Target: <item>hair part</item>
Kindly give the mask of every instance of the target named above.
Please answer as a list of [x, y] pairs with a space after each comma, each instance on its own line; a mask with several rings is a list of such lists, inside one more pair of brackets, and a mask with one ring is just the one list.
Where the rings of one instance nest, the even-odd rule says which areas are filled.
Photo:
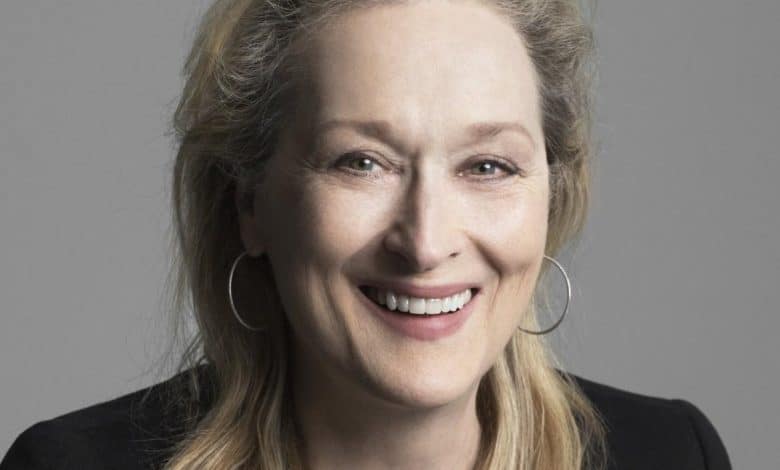
[[[245, 264], [254, 289], [235, 288], [243, 302], [259, 313], [268, 332], [250, 333], [233, 319], [225, 289], [232, 261], [243, 249], [238, 227], [238, 211], [251, 205], [251, 188], [263, 182], [265, 163], [275, 150], [285, 125], [293, 116], [294, 91], [304, 73], [301, 58], [308, 37], [333, 18], [349, 10], [391, 2], [374, 0], [216, 0], [204, 15], [184, 67], [185, 85], [172, 122], [178, 145], [173, 171], [172, 191], [174, 260], [169, 280], [174, 326], [174, 341], [184, 340], [187, 316], [191, 310], [197, 329], [182, 353], [177, 371], [190, 371], [188, 393], [170, 390], [171, 406], [183, 410], [188, 429], [165, 467], [170, 470], [190, 468], [304, 468], [291, 408], [288, 375], [290, 329], [284, 315], [267, 257]], [[557, 363], [544, 338], [517, 332], [478, 387], [477, 410], [483, 433], [477, 469], [596, 469], [604, 466], [605, 448], [603, 422], [570, 376], [556, 369]], [[593, 49], [592, 33], [576, 0], [482, 0], [510, 21], [524, 41], [537, 73], [551, 188], [546, 251], [551, 257], [581, 232], [587, 212], [591, 150], [590, 61]], [[208, 363], [214, 372], [214, 391], [202, 390], [195, 366]], [[205, 412], [196, 406], [199, 399], [213, 393], [214, 403]], [[533, 298], [528, 313], [532, 329], [537, 324]]]

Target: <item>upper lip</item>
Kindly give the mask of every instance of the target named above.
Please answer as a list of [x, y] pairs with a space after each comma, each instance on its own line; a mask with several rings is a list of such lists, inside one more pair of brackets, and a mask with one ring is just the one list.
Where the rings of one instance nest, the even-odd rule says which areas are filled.
[[422, 286], [400, 281], [368, 281], [360, 286], [368, 286], [390, 291], [396, 294], [422, 298], [441, 298], [453, 295], [461, 292], [467, 289], [478, 289], [478, 286], [473, 283], [454, 283], [431, 286]]

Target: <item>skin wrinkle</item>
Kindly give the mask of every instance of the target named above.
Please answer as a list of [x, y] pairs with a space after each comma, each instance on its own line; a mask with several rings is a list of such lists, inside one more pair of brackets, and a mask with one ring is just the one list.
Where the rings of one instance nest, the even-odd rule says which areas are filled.
[[[241, 215], [241, 233], [248, 250], [268, 253], [281, 300], [292, 329], [294, 404], [311, 468], [468, 468], [476, 455], [479, 433], [475, 402], [478, 381], [494, 363], [518, 325], [532, 295], [545, 249], [549, 192], [549, 173], [543, 146], [534, 147], [511, 131], [458, 150], [454, 146], [467, 126], [478, 121], [520, 122], [537, 142], [544, 142], [533, 68], [522, 41], [505, 21], [487, 8], [471, 4], [434, 1], [374, 8], [343, 15], [313, 38], [309, 60], [311, 84], [300, 95], [300, 120], [283, 137], [281, 150], [269, 160], [267, 184], [255, 196], [253, 211]], [[484, 294], [473, 314], [457, 333], [436, 341], [416, 341], [389, 329], [363, 307], [356, 295], [356, 280], [373, 277], [403, 279], [423, 286], [470, 280], [481, 285]], [[313, 137], [313, 123], [335, 118], [389, 121], [396, 130], [399, 149], [353, 132], [333, 131], [321, 141], [328, 155], [340, 155], [358, 147], [377, 160], [400, 162], [405, 171], [395, 172], [380, 168], [377, 179], [349, 173], [321, 155]], [[458, 171], [494, 156], [513, 160], [526, 174], [490, 182], [478, 175], [462, 176]]]
[[[342, 127], [351, 129], [363, 135], [387, 142], [398, 152], [404, 153], [405, 144], [399, 134], [388, 121], [379, 120], [363, 121], [344, 119], [332, 119], [315, 126], [314, 132], [315, 142], [321, 142], [325, 133]], [[528, 130], [520, 122], [493, 122], [491, 123], [478, 123], [470, 125], [464, 134], [467, 136], [458, 146], [454, 146], [447, 151], [451, 152], [460, 146], [473, 145], [483, 139], [494, 137], [505, 131], [515, 131], [530, 141], [530, 150], [525, 151], [531, 154], [535, 153], [537, 146]]]

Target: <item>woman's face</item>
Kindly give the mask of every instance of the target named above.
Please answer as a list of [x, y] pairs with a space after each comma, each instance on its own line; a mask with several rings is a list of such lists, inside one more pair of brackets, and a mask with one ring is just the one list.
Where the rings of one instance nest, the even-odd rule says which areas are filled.
[[[309, 86], [300, 91], [296, 128], [288, 129], [276, 154], [269, 160], [266, 183], [256, 191], [254, 212], [241, 215], [242, 236], [250, 253], [268, 253], [284, 309], [292, 327], [293, 349], [298, 366], [394, 403], [419, 407], [440, 405], [467, 396], [499, 356], [526, 312], [543, 257], [547, 230], [548, 176], [535, 74], [521, 38], [499, 15], [476, 3], [435, 1], [382, 6], [353, 12], [331, 21], [310, 43], [308, 61]], [[363, 286], [392, 288], [397, 294], [414, 293], [413, 288], [445, 287], [476, 293], [461, 313], [424, 316], [386, 311], [367, 298]], [[409, 299], [416, 307], [436, 302]]]

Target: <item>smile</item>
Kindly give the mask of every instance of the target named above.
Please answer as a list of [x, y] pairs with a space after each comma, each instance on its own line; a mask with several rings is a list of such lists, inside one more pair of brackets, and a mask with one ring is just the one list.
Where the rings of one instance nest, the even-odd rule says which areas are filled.
[[[395, 291], [389, 290], [387, 285], [381, 287], [368, 285], [358, 286], [356, 290], [363, 304], [385, 325], [398, 334], [421, 341], [436, 341], [457, 333], [475, 310], [478, 300], [481, 296], [479, 287], [469, 287], [463, 284], [452, 284], [447, 286], [425, 287], [402, 285], [401, 289], [405, 294], [399, 294]], [[437, 297], [416, 297], [422, 295], [434, 295]]]
[[361, 286], [360, 289], [370, 300], [388, 310], [417, 315], [435, 315], [451, 313], [459, 311], [470, 301], [473, 296], [472, 289], [468, 288], [454, 294], [445, 297], [437, 298], [425, 298], [399, 294], [392, 291], [371, 286]]

